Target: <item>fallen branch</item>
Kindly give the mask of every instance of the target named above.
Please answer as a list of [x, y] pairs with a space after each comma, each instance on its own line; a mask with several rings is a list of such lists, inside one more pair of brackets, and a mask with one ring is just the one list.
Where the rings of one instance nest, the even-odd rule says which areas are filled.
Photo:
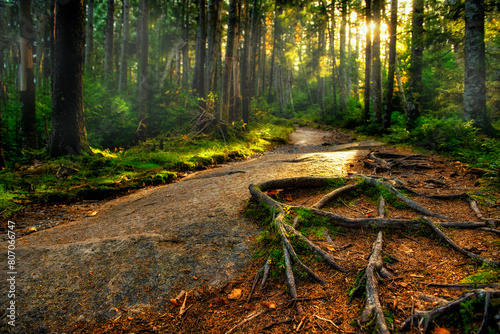
[[263, 311], [253, 313], [248, 316], [237, 324], [227, 331], [226, 330], [225, 334], [229, 334], [233, 332], [235, 329], [248, 322], [254, 319], [259, 316], [268, 311], [269, 310], [261, 310]]

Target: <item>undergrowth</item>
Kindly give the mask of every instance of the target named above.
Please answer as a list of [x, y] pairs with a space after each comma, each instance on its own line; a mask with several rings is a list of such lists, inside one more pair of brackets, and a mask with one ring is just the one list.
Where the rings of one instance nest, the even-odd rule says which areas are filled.
[[50, 160], [42, 151], [25, 153], [22, 159], [8, 168], [0, 171], [0, 215], [7, 218], [28, 203], [47, 203], [72, 202], [85, 199], [96, 200], [118, 195], [133, 189], [168, 183], [182, 175], [181, 173], [202, 169], [235, 159], [244, 158], [266, 150], [287, 141], [288, 135], [293, 129], [290, 123], [276, 120], [272, 122], [253, 126], [250, 131], [241, 132], [236, 136], [222, 140], [200, 136], [194, 138], [187, 136], [168, 137], [164, 135], [143, 142], [127, 150], [122, 149], [108, 150], [93, 149], [93, 155], [69, 156]]

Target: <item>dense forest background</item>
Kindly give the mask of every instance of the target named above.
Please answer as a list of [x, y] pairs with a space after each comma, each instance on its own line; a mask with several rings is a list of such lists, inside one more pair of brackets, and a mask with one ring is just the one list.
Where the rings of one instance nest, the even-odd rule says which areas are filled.
[[415, 144], [453, 154], [468, 162], [491, 171], [500, 168], [500, 146], [495, 138], [500, 132], [500, 2], [493, 0], [416, 0], [411, 1], [351, 0], [230, 0], [164, 0], [81, 1], [1, 0], [0, 4], [1, 168], [43, 157], [96, 152], [120, 152], [139, 143], [151, 143], [150, 149], [168, 150], [166, 142], [175, 138], [226, 141], [243, 136], [259, 124], [276, 124], [285, 118], [297, 123], [309, 121], [351, 128], [369, 134], [383, 135], [391, 142]]

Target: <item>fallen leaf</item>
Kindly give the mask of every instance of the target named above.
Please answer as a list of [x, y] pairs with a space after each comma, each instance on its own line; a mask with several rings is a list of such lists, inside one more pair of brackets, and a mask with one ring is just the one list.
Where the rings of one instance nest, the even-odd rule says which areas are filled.
[[214, 302], [220, 305], [226, 303], [226, 300], [218, 296], [217, 295], [214, 299]]
[[177, 299], [170, 299], [171, 304], [174, 306], [179, 306], [181, 305], [178, 301]]
[[452, 333], [448, 330], [444, 328], [435, 328], [433, 332], [431, 333], [436, 334], [449, 334]]
[[88, 216], [96, 216], [97, 215], [97, 211], [93, 211], [89, 213]]
[[230, 299], [239, 299], [242, 295], [242, 290], [240, 289], [233, 289], [230, 294], [229, 294], [227, 298]]
[[198, 278], [195, 276], [193, 276], [193, 280], [197, 280]]
[[261, 304], [264, 306], [269, 308], [270, 309], [276, 309], [276, 305], [275, 303], [271, 301], [272, 302], [262, 302]]

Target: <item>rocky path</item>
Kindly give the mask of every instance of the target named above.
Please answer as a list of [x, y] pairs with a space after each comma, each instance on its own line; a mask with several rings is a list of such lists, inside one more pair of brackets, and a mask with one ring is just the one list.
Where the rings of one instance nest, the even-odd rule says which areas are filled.
[[[221, 286], [244, 268], [251, 257], [248, 240], [259, 231], [240, 213], [249, 197], [248, 186], [268, 179], [301, 176], [322, 176], [345, 175], [351, 162], [366, 154], [366, 148], [382, 145], [375, 141], [353, 142], [345, 135], [301, 128], [291, 135], [291, 145], [282, 146], [261, 156], [193, 174], [178, 182], [160, 187], [145, 189], [124, 197], [109, 201], [98, 209], [96, 215], [18, 238], [16, 246], [16, 331], [44, 332], [54, 327], [79, 321], [97, 321], [116, 317], [121, 307], [137, 313], [147, 308], [159, 306], [170, 299], [177, 289], [203, 285]], [[2, 285], [0, 304], [4, 313], [8, 302], [6, 286]], [[7, 243], [3, 241], [0, 246], [2, 258], [6, 259]], [[0, 278], [5, 283], [7, 272], [3, 269]], [[2, 317], [2, 328], [6, 329], [6, 319]]]

